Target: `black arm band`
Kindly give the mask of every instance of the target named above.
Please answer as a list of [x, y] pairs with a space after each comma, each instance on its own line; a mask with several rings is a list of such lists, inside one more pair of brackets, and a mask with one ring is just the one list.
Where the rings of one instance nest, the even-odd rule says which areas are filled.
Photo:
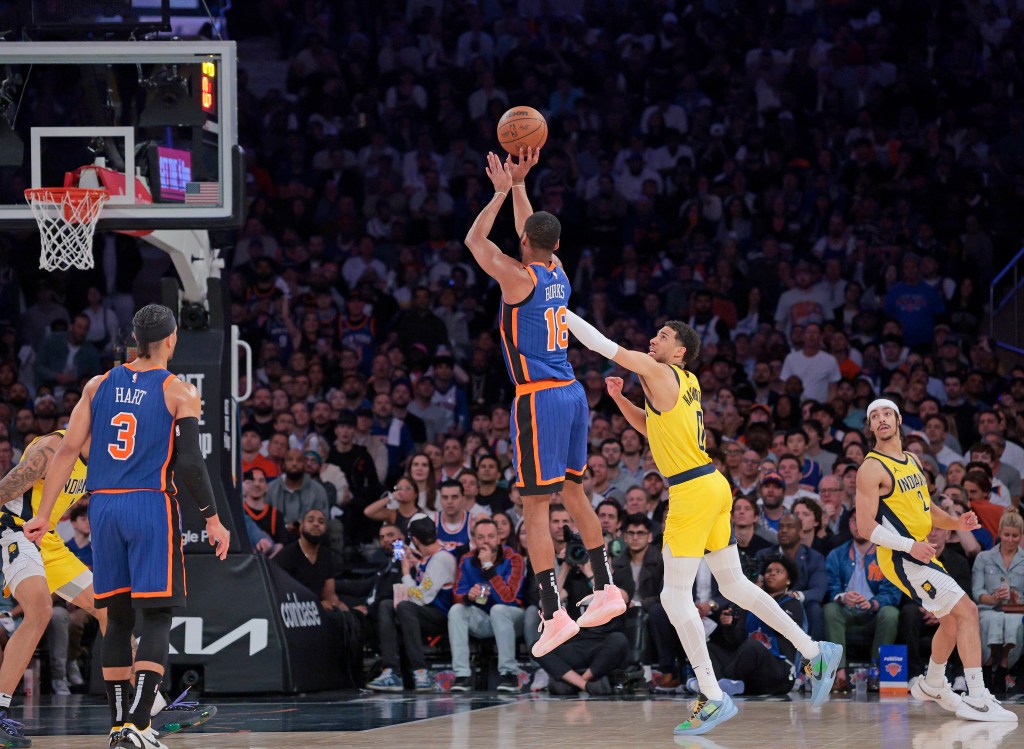
[[181, 482], [186, 488], [204, 517], [209, 518], [217, 514], [216, 502], [207, 468], [201, 454], [199, 437], [198, 420], [195, 416], [175, 421], [175, 451], [174, 474], [175, 482]]

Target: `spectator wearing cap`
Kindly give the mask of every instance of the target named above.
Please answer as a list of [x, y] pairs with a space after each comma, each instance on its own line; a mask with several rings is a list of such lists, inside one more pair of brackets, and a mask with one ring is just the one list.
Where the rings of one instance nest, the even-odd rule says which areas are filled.
[[474, 550], [464, 555], [459, 562], [454, 588], [453, 603], [448, 619], [448, 632], [452, 650], [452, 665], [457, 677], [451, 691], [468, 691], [471, 687], [469, 644], [470, 633], [479, 638], [494, 638], [498, 652], [499, 691], [516, 692], [520, 690], [518, 665], [515, 645], [517, 634], [521, 634], [524, 615], [523, 600], [523, 585], [526, 574], [526, 563], [523, 557], [499, 542], [497, 526], [491, 518], [481, 518], [473, 530]]
[[668, 486], [662, 474], [655, 469], [648, 469], [643, 475], [643, 480], [642, 484], [646, 495], [648, 504], [667, 502], [667, 496]]
[[54, 388], [62, 388], [76, 384], [101, 372], [99, 354], [95, 347], [87, 341], [90, 324], [88, 316], [79, 313], [72, 321], [66, 332], [55, 332], [46, 337], [38, 351], [35, 363], [35, 371], [36, 385]]
[[261, 453], [262, 444], [259, 431], [255, 425], [249, 423], [242, 427], [241, 436], [242, 469], [244, 473], [254, 469], [260, 469], [266, 478], [273, 479], [279, 475], [280, 469], [276, 463]]
[[767, 564], [767, 560], [775, 556], [785, 556], [794, 562], [798, 571], [796, 579], [791, 581], [790, 588], [796, 598], [803, 603], [807, 618], [809, 632], [814, 639], [821, 640], [824, 630], [823, 605], [828, 591], [828, 577], [825, 566], [825, 558], [822, 554], [801, 542], [802, 525], [800, 520], [793, 514], [789, 514], [780, 519], [778, 530], [778, 546], [756, 552], [756, 559], [763, 565]]
[[902, 278], [900, 282], [893, 285], [885, 295], [884, 311], [899, 320], [903, 328], [905, 343], [913, 349], [931, 347], [936, 319], [945, 312], [945, 305], [941, 293], [933, 286], [922, 280], [920, 273], [920, 260], [916, 254], [908, 253], [902, 260]]
[[310, 510], [318, 510], [329, 518], [329, 506], [326, 489], [306, 472], [305, 457], [300, 450], [288, 450], [285, 456], [283, 476], [268, 488], [266, 498], [268, 504], [278, 509], [283, 515], [285, 524], [293, 534], [297, 533], [298, 525]]
[[440, 634], [446, 632], [457, 566], [456, 558], [443, 547], [437, 537], [436, 526], [429, 518], [423, 517], [409, 523], [410, 544], [401, 560], [402, 590], [394, 606], [379, 605], [377, 625], [384, 669], [378, 677], [366, 685], [373, 691], [402, 691], [401, 656], [402, 652], [411, 669], [415, 691], [433, 691], [434, 683], [428, 672], [423, 647], [423, 634]]
[[352, 506], [346, 514], [345, 531], [347, 540], [369, 542], [373, 537], [370, 533], [374, 530], [368, 523], [360, 523], [359, 519], [366, 507], [379, 498], [382, 492], [381, 484], [371, 457], [365, 448], [355, 443], [355, 417], [351, 412], [343, 411], [339, 416], [334, 428], [335, 438], [327, 458], [328, 462], [337, 466], [344, 472], [352, 495]]
[[450, 354], [440, 354], [436, 358], [432, 367], [435, 389], [431, 402], [445, 410], [449, 415], [449, 422], [446, 430], [448, 434], [458, 436], [465, 432], [469, 424], [469, 416], [468, 401], [465, 393], [458, 385], [456, 381], [455, 361]]
[[760, 494], [759, 503], [761, 511], [758, 525], [772, 535], [772, 542], [777, 541], [777, 534], [780, 520], [788, 513], [784, 503], [784, 497], [786, 485], [785, 479], [778, 472], [768, 472], [762, 476], [760, 484]]
[[628, 155], [625, 161], [625, 168], [616, 174], [614, 178], [616, 190], [628, 203], [635, 204], [644, 196], [645, 183], [653, 183], [655, 192], [658, 196], [665, 190], [661, 175], [645, 163], [644, 154], [637, 150], [633, 150]]
[[842, 378], [835, 357], [821, 350], [821, 326], [815, 322], [809, 322], [805, 325], [802, 349], [789, 353], [785, 358], [780, 376], [784, 382], [794, 375], [803, 383], [803, 395], [804, 399], [830, 403], [836, 396], [836, 385]]
[[307, 450], [303, 453], [306, 464], [306, 471], [312, 478], [320, 483], [326, 490], [330, 507], [343, 507], [351, 501], [351, 493], [344, 472], [337, 466], [326, 462], [325, 457], [326, 448], [321, 445], [317, 449]]

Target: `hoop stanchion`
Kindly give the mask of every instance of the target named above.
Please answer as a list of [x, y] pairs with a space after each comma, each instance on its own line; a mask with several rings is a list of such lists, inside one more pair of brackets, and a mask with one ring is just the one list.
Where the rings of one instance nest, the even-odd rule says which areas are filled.
[[25, 196], [31, 208], [40, 230], [42, 250], [40, 258], [40, 268], [44, 270], [92, 269], [94, 265], [93, 238], [99, 216], [110, 195], [106, 190], [62, 187], [58, 188], [33, 188], [25, 190]]

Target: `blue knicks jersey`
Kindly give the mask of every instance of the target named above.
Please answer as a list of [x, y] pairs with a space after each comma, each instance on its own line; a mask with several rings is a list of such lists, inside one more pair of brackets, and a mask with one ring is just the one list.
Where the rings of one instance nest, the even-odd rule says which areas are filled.
[[162, 369], [139, 372], [132, 370], [128, 364], [110, 369], [92, 399], [91, 443], [86, 488], [89, 492], [143, 490], [174, 492], [171, 476], [174, 432], [174, 419], [166, 404], [165, 390], [175, 376]]
[[470, 546], [470, 522], [471, 516], [467, 511], [462, 525], [459, 529], [453, 532], [448, 530], [444, 523], [442, 514], [438, 513], [436, 525], [437, 527], [437, 538], [441, 543], [443, 548], [449, 551], [453, 551], [462, 546]]
[[526, 267], [534, 282], [534, 289], [521, 303], [511, 305], [502, 300], [500, 326], [503, 354], [510, 377], [517, 386], [544, 380], [566, 381], [575, 379], [574, 372], [566, 357], [569, 335], [566, 313], [571, 287], [563, 269], [553, 264], [532, 263]]

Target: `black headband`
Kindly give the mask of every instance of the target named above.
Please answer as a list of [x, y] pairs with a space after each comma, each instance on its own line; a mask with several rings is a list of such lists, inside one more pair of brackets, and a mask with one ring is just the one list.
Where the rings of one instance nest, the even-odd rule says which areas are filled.
[[134, 327], [134, 336], [139, 344], [151, 343], [165, 339], [175, 331], [177, 326], [173, 316], [169, 316], [163, 320], [155, 323], [144, 329]]

